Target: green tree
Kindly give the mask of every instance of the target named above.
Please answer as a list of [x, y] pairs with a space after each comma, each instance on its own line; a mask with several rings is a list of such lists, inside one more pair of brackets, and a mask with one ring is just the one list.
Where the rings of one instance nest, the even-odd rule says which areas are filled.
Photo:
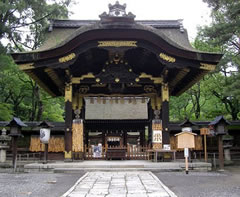
[[40, 0], [42, 1], [34, 0], [0, 0], [0, 40], [3, 38], [8, 39], [19, 51], [23, 51], [25, 47], [29, 49], [36, 49], [43, 40], [44, 36], [44, 28], [46, 28], [49, 19], [54, 18], [67, 18], [69, 14], [67, 7], [69, 6], [72, 1], [70, 0]]
[[220, 92], [214, 92], [214, 95], [219, 99], [220, 99], [225, 106], [226, 110], [231, 114], [233, 120], [239, 119], [240, 105], [239, 107], [240, 97], [240, 74], [239, 70], [240, 66], [240, 41], [239, 43], [240, 35], [240, 1], [232, 0], [202, 0], [207, 3], [212, 10], [211, 16], [213, 20], [212, 25], [201, 28], [199, 32], [199, 39], [204, 42], [211, 46], [217, 46], [224, 55], [217, 69], [221, 73], [223, 77], [221, 83], [223, 87]]
[[[226, 88], [230, 82], [229, 82], [232, 77], [219, 71], [221, 69], [217, 69], [217, 71], [211, 73], [205, 76], [202, 80], [197, 83], [183, 94], [178, 97], [173, 97], [170, 102], [170, 110], [171, 120], [182, 120], [187, 117], [193, 120], [210, 120], [214, 119], [217, 115], [224, 115], [230, 118], [237, 119], [237, 115], [239, 111], [239, 106], [234, 97], [229, 97], [229, 94], [225, 94]], [[195, 39], [193, 45], [195, 48], [202, 51], [213, 52], [222, 52], [223, 47], [214, 46], [205, 41], [200, 36]]]
[[[45, 37], [45, 33], [49, 23], [49, 19], [56, 18], [60, 19], [67, 18], [69, 14], [68, 7], [73, 1], [71, 0], [43, 0], [39, 1], [35, 0], [1, 0], [0, 3], [0, 93], [0, 119], [1, 119], [3, 112], [7, 110], [9, 115], [4, 116], [2, 119], [8, 119], [10, 115], [14, 115], [26, 120], [40, 120], [44, 118], [43, 114], [50, 114], [53, 118], [49, 118], [52, 120], [62, 120], [61, 116], [62, 114], [61, 110], [63, 109], [62, 102], [58, 99], [47, 99], [51, 103], [55, 102], [58, 104], [52, 106], [56, 110], [50, 109], [50, 106], [46, 100], [46, 94], [41, 90], [37, 84], [21, 71], [18, 70], [17, 67], [6, 53], [11, 51], [12, 52], [30, 50], [37, 49], [42, 43]], [[54, 110], [57, 115], [53, 114]]]

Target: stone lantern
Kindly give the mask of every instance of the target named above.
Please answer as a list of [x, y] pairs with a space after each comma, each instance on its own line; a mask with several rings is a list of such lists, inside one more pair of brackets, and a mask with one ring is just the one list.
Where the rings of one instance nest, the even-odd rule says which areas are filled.
[[6, 162], [6, 149], [8, 149], [9, 148], [8, 143], [10, 140], [11, 142], [11, 137], [7, 135], [6, 136], [6, 131], [7, 131], [4, 127], [2, 130], [2, 134], [0, 136], [0, 162], [2, 163]]
[[230, 122], [226, 120], [223, 116], [219, 116], [214, 119], [209, 125], [213, 127], [215, 134], [218, 138], [218, 143], [219, 159], [219, 166], [220, 170], [223, 170], [224, 166], [224, 162], [223, 149], [223, 135], [226, 135], [227, 133], [227, 126], [230, 125]]
[[42, 121], [38, 126], [40, 127], [40, 140], [44, 145], [44, 162], [42, 163], [47, 163], [48, 159], [48, 145], [50, 138], [50, 134], [51, 130], [50, 128], [54, 127], [53, 125], [46, 121]]
[[12, 149], [13, 159], [12, 161], [14, 170], [14, 172], [16, 168], [17, 154], [17, 143], [18, 137], [22, 137], [23, 135], [21, 133], [21, 129], [22, 127], [26, 127], [27, 125], [22, 122], [19, 118], [13, 117], [13, 118], [6, 126], [10, 127], [10, 132], [9, 136], [13, 137], [12, 138]]

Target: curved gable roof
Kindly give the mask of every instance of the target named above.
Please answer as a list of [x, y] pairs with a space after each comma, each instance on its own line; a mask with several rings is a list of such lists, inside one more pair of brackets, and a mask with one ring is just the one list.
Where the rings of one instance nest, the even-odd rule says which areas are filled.
[[[218, 62], [222, 55], [214, 53], [209, 53], [198, 51], [191, 46], [188, 39], [187, 31], [181, 26], [180, 21], [178, 27], [176, 20], [166, 22], [156, 21], [137, 21], [130, 26], [126, 27], [107, 27], [99, 21], [90, 21], [88, 24], [88, 21], [81, 21], [80, 25], [74, 25], [74, 29], [72, 25], [66, 25], [67, 24], [71, 24], [74, 22], [71, 20], [65, 20], [63, 25], [54, 25], [54, 23], [59, 21], [56, 20], [51, 27], [52, 30], [46, 35], [47, 39], [39, 49], [33, 51], [20, 53], [13, 53], [12, 55], [15, 61], [18, 63], [22, 62], [37, 61], [41, 59], [41, 54], [52, 51], [52, 54], [57, 54], [53, 51], [62, 47], [71, 42], [75, 43], [74, 39], [81, 36], [86, 33], [93, 31], [103, 30], [104, 31], [121, 30], [125, 30], [129, 32], [129, 35], [132, 30], [139, 31], [143, 31], [147, 34], [152, 34], [168, 44], [170, 48], [174, 48], [179, 51], [183, 51], [186, 54], [184, 58], [195, 57], [196, 60], [206, 61], [210, 61], [207, 58], [206, 60], [201, 56], [205, 55], [216, 56], [215, 58], [211, 58], [211, 60]], [[188, 55], [187, 53], [191, 53], [193, 55]], [[144, 35], [142, 39], [146, 39]], [[98, 36], [96, 32], [96, 39]], [[63, 53], [58, 55], [64, 55]], [[172, 53], [169, 51], [170, 55]]]

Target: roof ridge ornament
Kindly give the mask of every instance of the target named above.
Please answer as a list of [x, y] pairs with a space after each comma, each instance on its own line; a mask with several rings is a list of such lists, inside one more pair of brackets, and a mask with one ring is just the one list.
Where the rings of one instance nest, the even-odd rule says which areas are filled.
[[183, 33], [184, 33], [185, 29], [184, 31], [183, 20], [184, 19], [179, 19], [178, 21], [180, 25], [180, 32]]
[[112, 16], [118, 16], [116, 17], [122, 16], [126, 16], [126, 3], [122, 5], [119, 4], [119, 1], [115, 1], [117, 2], [113, 5], [111, 4], [109, 4], [108, 8], [109, 6], [109, 15]]
[[108, 15], [106, 12], [104, 12], [100, 15], [99, 16], [101, 20], [102, 23], [107, 23], [124, 22], [134, 22], [134, 19], [136, 16], [130, 12], [127, 15], [126, 10], [126, 4], [121, 5], [118, 0], [114, 5], [110, 4], [108, 5], [109, 9]]

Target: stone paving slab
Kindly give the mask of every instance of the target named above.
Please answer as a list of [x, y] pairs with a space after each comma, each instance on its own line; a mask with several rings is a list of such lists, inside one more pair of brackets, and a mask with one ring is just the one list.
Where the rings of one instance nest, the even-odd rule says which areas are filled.
[[125, 171], [109, 172], [100, 171], [96, 172], [89, 172], [79, 179], [73, 187], [69, 191], [65, 193], [62, 197], [176, 197], [176, 195], [159, 180], [152, 172], [148, 171]]

